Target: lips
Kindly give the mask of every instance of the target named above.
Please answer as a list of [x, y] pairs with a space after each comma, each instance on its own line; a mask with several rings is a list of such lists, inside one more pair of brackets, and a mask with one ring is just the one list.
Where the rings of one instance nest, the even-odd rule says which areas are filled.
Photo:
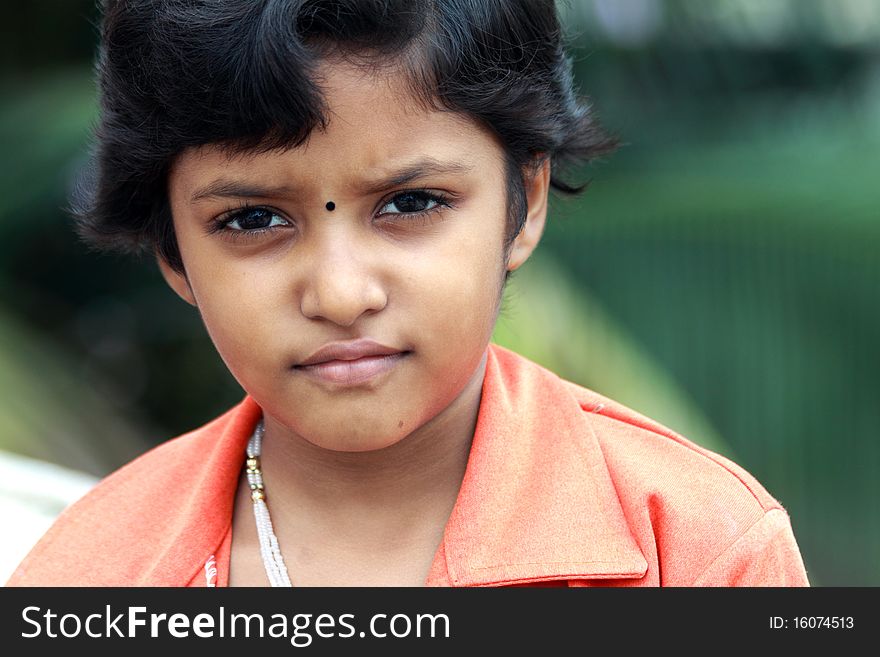
[[293, 368], [309, 376], [325, 382], [344, 385], [352, 385], [365, 382], [392, 369], [410, 352], [405, 350], [389, 347], [368, 339], [326, 344]]
[[320, 364], [331, 361], [351, 361], [367, 357], [386, 356], [404, 352], [402, 350], [389, 347], [368, 339], [361, 339], [352, 341], [330, 343], [323, 346], [296, 366], [301, 367]]

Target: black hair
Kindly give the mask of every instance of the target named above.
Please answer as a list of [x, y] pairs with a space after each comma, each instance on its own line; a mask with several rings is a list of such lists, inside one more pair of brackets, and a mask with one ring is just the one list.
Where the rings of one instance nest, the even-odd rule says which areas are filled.
[[101, 106], [89, 172], [71, 202], [79, 234], [96, 246], [132, 252], [153, 251], [180, 272], [184, 268], [175, 237], [166, 187], [169, 168], [177, 155], [189, 147], [216, 143], [233, 152], [295, 147], [304, 142], [313, 129], [327, 126], [326, 104], [315, 76], [317, 65], [331, 54], [368, 68], [402, 67], [407, 73], [413, 95], [430, 107], [464, 113], [489, 127], [499, 137], [506, 154], [509, 244], [522, 227], [526, 211], [523, 174], [547, 158], [551, 159], [551, 187], [571, 194], [582, 190], [561, 180], [559, 168], [609, 152], [616, 144], [597, 127], [587, 102], [574, 93], [570, 59], [566, 56], [554, 0], [104, 0], [97, 66]]

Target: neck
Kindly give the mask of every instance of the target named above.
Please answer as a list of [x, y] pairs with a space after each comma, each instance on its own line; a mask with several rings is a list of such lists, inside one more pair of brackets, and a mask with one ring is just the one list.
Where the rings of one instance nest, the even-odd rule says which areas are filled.
[[339, 522], [348, 525], [369, 514], [374, 522], [378, 515], [408, 526], [434, 513], [448, 515], [457, 496], [466, 467], [478, 415], [486, 360], [485, 356], [464, 389], [446, 409], [401, 440], [384, 449], [362, 452], [341, 452], [318, 447], [267, 416], [262, 463], [268, 490], [273, 500], [290, 500], [292, 504], [275, 505], [271, 512], [282, 522], [285, 515], [310, 511], [309, 515], [327, 522]]

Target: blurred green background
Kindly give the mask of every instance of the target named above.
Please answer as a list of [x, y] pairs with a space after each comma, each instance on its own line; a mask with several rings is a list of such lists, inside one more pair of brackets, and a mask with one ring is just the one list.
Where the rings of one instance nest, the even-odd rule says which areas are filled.
[[[880, 585], [880, 343], [880, 0], [570, 0], [561, 7], [581, 90], [592, 98], [601, 119], [625, 144], [617, 154], [580, 172], [593, 183], [578, 200], [553, 200], [550, 226], [538, 255], [512, 279], [495, 338], [558, 372], [647, 414], [745, 466], [787, 507], [814, 585]], [[72, 179], [84, 159], [96, 105], [91, 73], [97, 15], [93, 0], [34, 0], [2, 7], [0, 90], [0, 448], [102, 475], [162, 440], [204, 423], [242, 397], [207, 338], [195, 313], [167, 290], [152, 263], [92, 253], [78, 242], [62, 209]]]

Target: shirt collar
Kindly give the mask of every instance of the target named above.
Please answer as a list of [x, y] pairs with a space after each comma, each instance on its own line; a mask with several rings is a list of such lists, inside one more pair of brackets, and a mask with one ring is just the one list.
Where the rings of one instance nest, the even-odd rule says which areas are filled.
[[[554, 374], [501, 347], [490, 345], [476, 430], [461, 489], [445, 530], [442, 551], [450, 583], [458, 587], [562, 579], [640, 578], [645, 574], [648, 565], [628, 526], [597, 438], [590, 413], [583, 409], [566, 384]], [[441, 571], [434, 565], [432, 574]]]
[[[181, 586], [181, 574], [198, 576], [203, 570], [206, 557], [214, 553], [231, 527], [235, 497], [244, 462], [247, 443], [263, 411], [250, 396], [221, 416], [178, 440], [188, 446], [179, 454], [179, 462], [173, 463], [166, 471], [167, 485], [157, 499], [177, 512], [151, 515], [152, 520], [158, 517], [169, 518], [174, 527], [162, 527], [160, 523], [152, 522], [141, 529], [145, 543], [156, 556], [141, 573], [137, 584], [150, 583], [161, 586]], [[187, 487], [181, 488], [180, 481], [187, 481]], [[188, 476], [181, 468], [195, 474]]]

